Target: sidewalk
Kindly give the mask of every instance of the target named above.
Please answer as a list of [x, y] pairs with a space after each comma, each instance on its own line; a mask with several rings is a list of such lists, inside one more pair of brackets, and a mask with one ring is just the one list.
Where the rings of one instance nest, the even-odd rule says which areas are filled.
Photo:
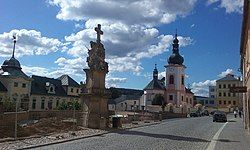
[[90, 137], [97, 136], [98, 136], [112, 132], [116, 132], [121, 130], [135, 128], [145, 126], [152, 125], [160, 123], [160, 121], [154, 122], [156, 121], [136, 121], [136, 122], [129, 124], [124, 124], [122, 129], [114, 129], [104, 130], [92, 129], [86, 128], [86, 129], [74, 132], [75, 134], [76, 135], [72, 135], [72, 132], [61, 133], [53, 134], [46, 136], [37, 137], [33, 138], [21, 139], [23, 140], [4, 142], [0, 143], [0, 150], [4, 150], [23, 149], [31, 149], [37, 147], [46, 146], [44, 145], [49, 145], [66, 142]]
[[243, 119], [238, 117], [236, 118], [232, 117], [234, 116], [230, 114], [228, 116], [228, 122], [227, 124], [219, 136], [218, 140], [217, 138], [216, 141], [215, 150], [249, 150], [250, 148], [250, 133], [246, 132], [248, 131], [244, 129], [243, 123]]

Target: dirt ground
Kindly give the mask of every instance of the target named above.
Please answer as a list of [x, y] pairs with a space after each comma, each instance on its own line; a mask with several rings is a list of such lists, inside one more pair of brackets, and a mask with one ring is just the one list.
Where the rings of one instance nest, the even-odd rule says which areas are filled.
[[[52, 133], [59, 133], [67, 131], [76, 130], [78, 130], [78, 128], [75, 129], [73, 125], [74, 125], [73, 122], [68, 121], [68, 122], [63, 121], [56, 118], [46, 118], [38, 120], [38, 122], [29, 124], [19, 125], [18, 126], [18, 133], [17, 131], [18, 137], [26, 137], [34, 135], [44, 135]], [[0, 138], [3, 138], [14, 137], [14, 130], [15, 128], [14, 123], [13, 125], [5, 126], [0, 126]]]

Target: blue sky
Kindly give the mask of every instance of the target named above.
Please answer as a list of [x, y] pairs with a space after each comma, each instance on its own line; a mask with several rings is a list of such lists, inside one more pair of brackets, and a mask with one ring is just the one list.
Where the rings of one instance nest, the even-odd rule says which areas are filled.
[[171, 52], [171, 43], [176, 29], [177, 28], [181, 46], [180, 52], [184, 57], [184, 63], [187, 67], [186, 72], [187, 76], [186, 80], [186, 84], [190, 84], [194, 92], [199, 95], [206, 95], [208, 85], [213, 85], [217, 79], [228, 73], [233, 73], [239, 76], [239, 54], [243, 0], [171, 0], [161, 1], [139, 0], [124, 1], [110, 0], [87, 1], [77, 0], [26, 0], [22, 1], [18, 0], [1, 0], [0, 5], [0, 62], [2, 62], [10, 57], [12, 50], [12, 42], [11, 38], [14, 33], [18, 38], [16, 56], [21, 63], [23, 69], [28, 75], [32, 74], [56, 78], [63, 74], [68, 74], [78, 81], [85, 81], [85, 76], [82, 69], [86, 67], [87, 48], [90, 40], [95, 40], [96, 35], [93, 29], [98, 23], [102, 24], [103, 33], [102, 40], [106, 49], [107, 60], [109, 64], [110, 71], [107, 77], [107, 86], [112, 86], [141, 89], [152, 79], [152, 71], [156, 62], [160, 73], [164, 71], [164, 67]]

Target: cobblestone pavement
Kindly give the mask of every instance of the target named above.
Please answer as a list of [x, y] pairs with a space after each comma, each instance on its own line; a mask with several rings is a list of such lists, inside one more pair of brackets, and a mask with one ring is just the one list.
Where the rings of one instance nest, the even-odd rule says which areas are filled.
[[54, 150], [69, 149], [80, 150], [84, 149], [89, 150], [93, 149], [98, 150], [118, 150], [139, 149], [144, 150], [144, 149], [175, 150], [187, 149], [190, 150], [199, 150], [206, 149], [210, 143], [213, 137], [217, 132], [223, 125], [225, 123], [216, 123], [212, 122], [212, 117], [199, 117], [197, 118], [192, 118], [178, 119], [163, 121], [162, 123], [149, 126], [136, 128], [119, 132], [106, 134], [101, 136], [93, 137], [59, 144], [43, 147], [37, 148], [45, 150], [49, 149]]

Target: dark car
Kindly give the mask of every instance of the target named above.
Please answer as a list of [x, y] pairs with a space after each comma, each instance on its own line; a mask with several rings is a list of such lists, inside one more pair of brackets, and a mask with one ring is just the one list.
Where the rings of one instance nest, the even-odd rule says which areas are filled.
[[198, 117], [198, 114], [195, 112], [191, 112], [190, 115], [190, 117]]
[[227, 122], [227, 117], [225, 112], [217, 111], [213, 114], [213, 122]]
[[209, 113], [212, 115], [219, 110], [214, 110]]
[[209, 114], [208, 110], [203, 110], [201, 113], [202, 116], [209, 116]]

